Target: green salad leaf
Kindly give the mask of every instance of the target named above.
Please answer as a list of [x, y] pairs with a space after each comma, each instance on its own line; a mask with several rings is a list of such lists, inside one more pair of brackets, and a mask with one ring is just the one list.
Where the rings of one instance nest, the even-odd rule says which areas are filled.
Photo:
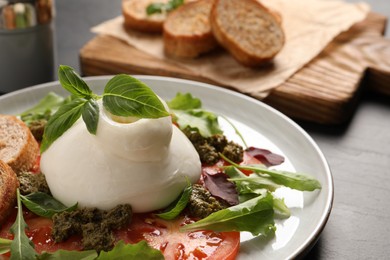
[[51, 196], [45, 193], [41, 192], [35, 192], [25, 196], [21, 195], [21, 200], [24, 205], [31, 211], [36, 214], [43, 217], [50, 218], [55, 214], [60, 212], [67, 211], [71, 211], [77, 209], [77, 202], [74, 206], [68, 207], [63, 204], [55, 199]]
[[201, 106], [202, 106], [201, 102], [198, 98], [194, 98], [190, 93], [183, 94], [179, 92], [173, 99], [167, 102], [169, 108], [173, 110], [175, 122], [178, 124], [181, 130], [188, 129], [194, 130], [199, 132], [203, 137], [209, 137], [215, 134], [221, 134], [222, 132], [218, 122], [218, 116], [211, 112], [202, 109]]
[[17, 189], [17, 209], [18, 207], [16, 219], [14, 223], [11, 227], [10, 230], [14, 237], [14, 238], [11, 244], [11, 260], [28, 260], [35, 259], [37, 252], [35, 251], [33, 242], [26, 236], [25, 229], [29, 228], [23, 218], [22, 204], [21, 202], [19, 189]]
[[153, 3], [147, 6], [146, 11], [147, 14], [150, 15], [157, 13], [169, 12], [175, 9], [184, 3], [184, 0], [171, 0], [166, 3], [159, 2]]
[[184, 209], [187, 205], [189, 201], [192, 191], [192, 184], [188, 181], [187, 180], [187, 185], [180, 196], [178, 200], [174, 201], [171, 206], [169, 206], [167, 211], [162, 213], [156, 214], [159, 217], [163, 219], [170, 220], [176, 218]]
[[126, 244], [122, 241], [119, 241], [116, 245], [112, 250], [108, 252], [102, 251], [97, 259], [100, 260], [109, 260], [116, 259], [120, 260], [121, 259], [125, 260], [130, 259], [138, 259], [163, 260], [164, 257], [160, 250], [155, 249], [150, 247], [144, 239], [136, 244]]
[[318, 180], [308, 175], [300, 173], [295, 173], [287, 171], [282, 171], [271, 169], [265, 168], [264, 165], [239, 165], [233, 162], [227, 158], [222, 154], [220, 154], [221, 157], [235, 167], [239, 169], [253, 171], [263, 177], [267, 177], [274, 182], [281, 185], [294, 189], [302, 191], [313, 191], [317, 189], [321, 189], [321, 185]]
[[193, 97], [191, 93], [187, 93], [183, 94], [180, 92], [178, 92], [175, 97], [171, 100], [167, 102], [168, 105], [170, 109], [177, 110], [183, 110], [198, 109], [202, 107], [201, 99]]
[[235, 183], [237, 191], [239, 195], [239, 201], [242, 202], [264, 194], [268, 191], [274, 191], [281, 186], [277, 184], [268, 178], [260, 176], [255, 173], [248, 176], [241, 172], [240, 170], [233, 166], [226, 166], [224, 172], [229, 176], [228, 180]]
[[11, 250], [11, 246], [12, 240], [1, 238], [0, 239], [0, 255], [3, 254], [4, 254], [10, 251]]
[[103, 103], [105, 108], [111, 113], [118, 116], [129, 116], [141, 118], [155, 118], [164, 117], [169, 115], [160, 99], [158, 97], [146, 84], [128, 75], [122, 74], [113, 77], [107, 84], [104, 90], [103, 97]]
[[59, 106], [60, 106], [66, 102], [70, 101], [66, 99], [53, 92], [49, 92], [46, 96], [39, 101], [36, 105], [29, 109], [21, 113], [20, 116], [21, 120], [25, 122], [28, 125], [33, 121], [44, 119], [48, 120], [53, 112], [57, 110]]
[[273, 205], [274, 199], [272, 194], [268, 193], [254, 198], [239, 204], [213, 213], [207, 217], [196, 222], [184, 226], [179, 230], [184, 231], [209, 230], [224, 232], [227, 231], [246, 231], [250, 232], [255, 236], [260, 235], [260, 234], [266, 237], [275, 233], [276, 227], [274, 221], [274, 212]]

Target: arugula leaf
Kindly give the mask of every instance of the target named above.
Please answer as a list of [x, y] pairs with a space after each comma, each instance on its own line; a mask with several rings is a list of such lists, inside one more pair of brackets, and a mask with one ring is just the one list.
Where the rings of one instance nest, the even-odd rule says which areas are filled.
[[11, 247], [12, 240], [1, 238], [0, 239], [0, 255], [3, 254], [4, 254], [10, 251]]
[[175, 9], [184, 3], [184, 0], [171, 0], [167, 3], [153, 3], [147, 6], [146, 11], [147, 14], [150, 15], [157, 13], [167, 12], [171, 11]]
[[41, 255], [37, 256], [37, 260], [93, 260], [97, 258], [98, 254], [95, 250], [77, 251], [57, 250], [56, 252], [52, 253], [47, 252], [43, 252]]
[[252, 174], [248, 176], [241, 172], [240, 170], [233, 166], [225, 166], [225, 172], [230, 178], [228, 179], [236, 184], [236, 188], [239, 194], [239, 199], [241, 203], [245, 201], [264, 194], [268, 191], [274, 191], [281, 186], [268, 178], [262, 177], [256, 174]]
[[65, 132], [81, 117], [82, 109], [87, 100], [79, 98], [75, 98], [70, 102], [60, 107], [56, 113], [50, 118], [47, 124], [44, 132], [43, 139], [41, 145], [41, 153], [45, 151], [53, 142]]
[[193, 97], [191, 93], [187, 93], [183, 94], [179, 92], [178, 92], [174, 98], [167, 102], [168, 105], [170, 109], [177, 110], [184, 110], [197, 109], [201, 108], [202, 104], [200, 99]]
[[49, 92], [46, 96], [41, 99], [36, 105], [20, 114], [21, 120], [25, 122], [28, 126], [32, 121], [43, 119], [44, 119], [48, 120], [52, 112], [57, 110], [59, 106], [66, 102], [67, 100], [53, 92]]
[[275, 230], [273, 203], [274, 199], [271, 193], [266, 193], [265, 195], [259, 196], [245, 202], [213, 213], [207, 217], [196, 222], [184, 226], [179, 230], [184, 231], [209, 230], [224, 232], [233, 231], [248, 231], [252, 233], [252, 235], [256, 236], [260, 234], [266, 236], [274, 234]]
[[11, 244], [11, 260], [17, 259], [20, 260], [28, 260], [35, 259], [37, 252], [35, 251], [33, 242], [29, 239], [25, 233], [25, 228], [29, 228], [23, 218], [22, 203], [21, 205], [20, 192], [17, 188], [17, 209], [18, 207], [17, 216], [15, 222], [11, 227], [10, 230], [14, 237], [14, 238]]
[[90, 99], [83, 105], [82, 110], [82, 116], [83, 120], [85, 123], [88, 131], [92, 134], [96, 134], [99, 118], [99, 107], [97, 103], [94, 99]]
[[69, 208], [63, 204], [55, 199], [51, 196], [45, 193], [41, 192], [36, 192], [25, 196], [21, 195], [21, 200], [24, 205], [31, 211], [36, 214], [43, 217], [50, 218], [56, 213], [75, 210], [77, 207], [77, 203]]
[[174, 112], [177, 118], [177, 123], [182, 130], [188, 128], [192, 130], [197, 130], [204, 137], [209, 137], [215, 134], [222, 134], [222, 131], [219, 126], [218, 121], [218, 117], [213, 113], [203, 110], [195, 109], [197, 110], [184, 110], [186, 111], [179, 110], [175, 110]]
[[211, 112], [201, 109], [201, 102], [198, 98], [194, 98], [190, 93], [183, 94], [178, 92], [177, 95], [171, 100], [167, 102], [169, 108], [173, 110], [174, 114], [174, 120], [179, 126], [181, 130], [188, 129], [197, 131], [204, 137], [209, 137], [213, 135], [223, 133], [218, 123], [218, 116]]
[[104, 90], [103, 97], [103, 106], [111, 113], [118, 116], [132, 116], [142, 118], [157, 118], [171, 115], [166, 110], [163, 104], [155, 93], [144, 83], [128, 75], [121, 74], [113, 77], [107, 84]]
[[86, 83], [74, 70], [74, 69], [68, 66], [64, 65], [60, 65], [59, 67], [58, 74], [59, 80], [63, 88], [64, 88], [75, 96], [88, 99], [92, 97], [93, 95], [91, 90]]
[[161, 260], [165, 259], [160, 250], [155, 249], [150, 247], [145, 240], [143, 240], [136, 244], [125, 244], [123, 241], [119, 241], [113, 249], [109, 252], [101, 251], [99, 256], [96, 260], [102, 260], [121, 259], [125, 260], [126, 259], [140, 259]]
[[176, 218], [188, 204], [192, 191], [192, 185], [187, 179], [187, 186], [186, 186], [178, 200], [177, 200], [170, 206], [168, 211], [159, 214], [155, 214], [159, 217], [163, 219], [170, 220]]
[[275, 216], [281, 218], [289, 218], [291, 215], [290, 209], [288, 208], [284, 202], [284, 199], [274, 198], [274, 206]]
[[263, 165], [257, 166], [256, 165], [252, 166], [247, 166], [239, 165], [226, 158], [223, 154], [219, 154], [223, 159], [239, 169], [246, 170], [254, 171], [262, 176], [268, 176], [274, 182], [278, 184], [283, 185], [290, 188], [302, 191], [313, 191], [317, 189], [321, 189], [321, 185], [319, 181], [312, 177], [305, 174], [299, 173], [295, 173], [286, 171], [282, 171], [265, 168]]
[[227, 122], [228, 122], [230, 126], [234, 129], [235, 132], [241, 140], [244, 145], [244, 147], [246, 147], [247, 149], [248, 146], [245, 140], [240, 132], [236, 127], [226, 116], [222, 115], [221, 117]]

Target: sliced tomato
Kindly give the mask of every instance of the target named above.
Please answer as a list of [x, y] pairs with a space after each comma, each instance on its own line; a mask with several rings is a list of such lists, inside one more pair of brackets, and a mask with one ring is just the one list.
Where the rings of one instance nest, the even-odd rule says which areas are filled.
[[[54, 252], [60, 249], [69, 250], [82, 250], [81, 237], [75, 236], [72, 237], [65, 242], [57, 243], [53, 240], [51, 235], [52, 231], [52, 223], [51, 219], [40, 217], [34, 214], [29, 211], [25, 210], [23, 213], [25, 221], [28, 226], [28, 229], [26, 229], [26, 234], [34, 244], [35, 250], [39, 253], [44, 251], [49, 252]], [[0, 229], [0, 237], [9, 239], [13, 239], [13, 235], [8, 231], [14, 222], [16, 215], [15, 211], [8, 219]]]
[[149, 245], [163, 252], [166, 259], [225, 259], [230, 260], [235, 259], [239, 249], [240, 243], [240, 232], [219, 232], [207, 231], [185, 232], [180, 232], [179, 228], [184, 225], [195, 221], [187, 217], [181, 217], [176, 220], [171, 221], [163, 220], [151, 214], [138, 214], [133, 217], [131, 225], [126, 229], [121, 230], [116, 233], [116, 239], [122, 240], [126, 243], [136, 243], [142, 240], [146, 240]]
[[[142, 240], [146, 240], [150, 246], [162, 251], [166, 259], [178, 260], [181, 259], [222, 259], [231, 260], [235, 259], [239, 249], [240, 243], [240, 236], [239, 232], [215, 232], [211, 231], [181, 232], [179, 230], [180, 226], [193, 222], [193, 220], [187, 217], [182, 217], [172, 221], [163, 220], [152, 214], [135, 214], [129, 226], [115, 232], [116, 241], [122, 240], [126, 243], [136, 243]], [[36, 250], [39, 254], [44, 251], [53, 252], [60, 249], [69, 250], [82, 250], [81, 236], [74, 236], [66, 241], [59, 243], [55, 243], [51, 237], [52, 227], [52, 221], [46, 218], [40, 217], [25, 211], [25, 220], [29, 228], [26, 231], [27, 236], [33, 241]], [[0, 233], [0, 237], [13, 239], [13, 235], [8, 231], [15, 219], [16, 214], [13, 214], [1, 228]]]

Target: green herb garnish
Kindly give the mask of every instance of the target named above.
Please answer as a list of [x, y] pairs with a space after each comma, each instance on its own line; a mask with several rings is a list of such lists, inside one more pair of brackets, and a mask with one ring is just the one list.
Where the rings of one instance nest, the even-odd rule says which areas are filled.
[[207, 217], [196, 222], [184, 226], [179, 230], [184, 231], [209, 230], [222, 232], [229, 231], [246, 231], [250, 232], [255, 236], [260, 235], [268, 236], [274, 234], [276, 227], [274, 221], [273, 196], [269, 193], [254, 198], [245, 202], [213, 213]]
[[25, 196], [21, 195], [21, 200], [24, 205], [31, 211], [36, 214], [43, 217], [50, 218], [55, 214], [65, 211], [71, 211], [77, 209], [77, 203], [69, 208], [63, 204], [55, 199], [51, 196], [45, 193], [41, 192], [35, 192]]
[[169, 2], [165, 3], [160, 3], [162, 2], [157, 3], [153, 3], [147, 6], [146, 11], [147, 14], [150, 15], [157, 13], [163, 13], [171, 11], [175, 9], [184, 3], [184, 0], [170, 0]]
[[17, 209], [18, 207], [16, 219], [14, 223], [11, 227], [10, 230], [14, 237], [14, 238], [11, 244], [11, 260], [17, 259], [20, 260], [29, 260], [33, 259], [37, 256], [37, 252], [35, 251], [33, 242], [26, 236], [25, 229], [29, 228], [23, 218], [22, 203], [21, 204], [20, 192], [17, 188]]
[[176, 218], [184, 209], [187, 205], [189, 201], [192, 191], [192, 184], [187, 179], [187, 185], [178, 199], [179, 200], [174, 201], [171, 206], [169, 206], [167, 211], [159, 214], [155, 214], [162, 219], [170, 220]]
[[227, 158], [222, 154], [220, 154], [221, 157], [235, 167], [239, 169], [245, 170], [249, 170], [259, 174], [260, 177], [267, 177], [274, 182], [281, 185], [288, 187], [292, 189], [303, 191], [313, 191], [317, 189], [321, 189], [321, 185], [319, 181], [306, 174], [289, 172], [290, 171], [282, 171], [271, 169], [266, 168], [262, 165], [255, 165], [251, 166], [239, 165], [235, 163]]
[[190, 93], [184, 94], [178, 93], [175, 98], [167, 102], [168, 106], [173, 110], [174, 116], [174, 120], [179, 126], [181, 130], [188, 129], [197, 131], [204, 137], [209, 137], [215, 134], [221, 134], [222, 132], [218, 122], [218, 116], [211, 112], [202, 109], [201, 106], [202, 106], [201, 102], [198, 98], [194, 98]]
[[10, 251], [11, 247], [12, 240], [1, 238], [0, 239], [0, 255], [3, 254], [4, 254]]
[[58, 74], [61, 85], [73, 95], [73, 99], [68, 103], [61, 106], [53, 116], [51, 116], [45, 129], [41, 146], [41, 152], [44, 152], [51, 144], [74, 124], [81, 116], [91, 134], [96, 134], [99, 116], [99, 107], [96, 101], [102, 98], [104, 108], [114, 115], [118, 116], [144, 118], [157, 118], [169, 115], [160, 99], [150, 88], [140, 81], [128, 75], [118, 75], [113, 77], [107, 84], [102, 95], [100, 96], [93, 93], [86, 83], [70, 66], [60, 65]]
[[23, 112], [19, 115], [22, 121], [24, 121], [27, 125], [31, 125], [29, 124], [34, 121], [43, 119], [48, 120], [53, 112], [54, 112], [62, 105], [67, 102], [69, 102], [69, 100], [62, 97], [58, 95], [53, 92], [49, 92], [46, 96], [39, 101], [35, 106]]

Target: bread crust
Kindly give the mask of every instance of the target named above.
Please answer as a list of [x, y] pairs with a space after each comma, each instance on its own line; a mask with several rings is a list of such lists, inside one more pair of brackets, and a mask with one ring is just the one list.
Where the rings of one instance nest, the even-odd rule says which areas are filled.
[[16, 191], [19, 185], [16, 174], [9, 165], [4, 162], [0, 160], [0, 226], [7, 217], [15, 204], [16, 198]]
[[163, 26], [163, 37], [165, 54], [170, 57], [177, 58], [185, 58], [183, 59], [195, 58], [216, 48], [218, 44], [211, 30], [209, 19], [209, 16], [213, 2], [213, 0], [199, 0], [201, 1], [191, 2], [180, 7], [169, 14]]
[[[152, 33], [162, 33], [163, 24], [165, 20], [167, 15], [166, 13], [147, 15], [146, 10], [147, 6], [152, 3], [156, 3], [156, 0], [122, 0], [122, 12], [124, 19], [124, 24], [125, 28], [126, 28], [143, 32]], [[162, 3], [168, 2], [168, 0], [159, 0], [158, 2]]]
[[17, 175], [19, 172], [31, 170], [36, 163], [40, 153], [38, 143], [33, 136], [30, 130], [21, 120], [14, 116], [10, 115], [0, 115], [0, 159], [9, 165]]
[[243, 65], [249, 67], [257, 67], [273, 59], [282, 48], [284, 44], [285, 40], [283, 29], [281, 25], [281, 17], [255, 0], [215, 0], [210, 16], [211, 27], [214, 35], [217, 40], [224, 48], [228, 50], [237, 61]]

